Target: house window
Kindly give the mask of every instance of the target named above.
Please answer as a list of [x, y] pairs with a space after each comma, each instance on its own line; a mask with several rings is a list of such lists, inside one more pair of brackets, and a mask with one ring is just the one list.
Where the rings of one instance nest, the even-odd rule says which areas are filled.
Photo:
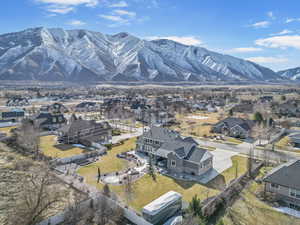
[[299, 211], [300, 211], [300, 206], [298, 205], [297, 205], [290, 203], [289, 206], [289, 208]]
[[176, 167], [176, 161], [175, 160], [171, 160], [171, 165], [172, 167]]
[[290, 196], [296, 198], [300, 199], [300, 191], [295, 189], [290, 189]]
[[275, 189], [279, 189], [281, 187], [277, 184], [271, 183], [271, 188]]

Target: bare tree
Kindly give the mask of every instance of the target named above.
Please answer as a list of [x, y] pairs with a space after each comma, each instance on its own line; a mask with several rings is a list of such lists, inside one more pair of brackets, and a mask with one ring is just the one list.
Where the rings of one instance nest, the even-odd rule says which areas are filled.
[[39, 148], [40, 142], [39, 131], [38, 129], [32, 120], [27, 120], [27, 119], [22, 122], [22, 123], [20, 127], [15, 131], [14, 132], [16, 140], [17, 147], [24, 153], [33, 153], [37, 156], [39, 153]]
[[124, 178], [124, 192], [126, 200], [127, 205], [129, 205], [129, 202], [132, 201], [134, 194], [134, 189], [132, 177], [130, 174], [127, 174]]
[[250, 177], [252, 177], [253, 165], [254, 151], [253, 146], [251, 146], [248, 153], [247, 164], [247, 169], [249, 178]]
[[124, 213], [122, 208], [116, 205], [109, 202], [110, 199], [104, 196], [101, 196], [97, 198], [95, 204], [95, 216], [94, 221], [96, 225], [103, 225], [114, 224], [119, 222], [123, 216]]
[[52, 185], [56, 184], [56, 179], [51, 176], [49, 168], [41, 168], [37, 171], [33, 171], [31, 175], [25, 177], [20, 181], [22, 186], [22, 190], [15, 199], [14, 204], [10, 213], [8, 224], [15, 225], [15, 224], [30, 225], [34, 225], [38, 222], [44, 219], [51, 210], [55, 210], [60, 202], [64, 194]]

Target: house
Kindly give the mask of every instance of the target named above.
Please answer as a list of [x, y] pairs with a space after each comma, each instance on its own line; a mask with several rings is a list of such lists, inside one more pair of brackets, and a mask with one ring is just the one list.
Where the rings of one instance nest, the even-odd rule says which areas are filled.
[[177, 213], [181, 211], [182, 207], [182, 195], [174, 191], [170, 191], [151, 202], [147, 205], [143, 207], [142, 212], [144, 219], [151, 223], [152, 224], [164, 224], [166, 221]]
[[213, 133], [217, 133], [224, 134], [224, 135], [238, 138], [246, 138], [250, 137], [252, 128], [255, 124], [255, 122], [251, 120], [239, 118], [238, 118], [229, 117], [219, 122], [212, 127], [212, 131]]
[[67, 107], [60, 103], [53, 103], [53, 104], [45, 106], [43, 106], [40, 108], [40, 112], [48, 112], [52, 114], [58, 114], [67, 113], [69, 111]]
[[19, 97], [15, 97], [13, 98], [12, 98], [8, 100], [7, 99], [6, 106], [28, 106], [29, 104], [29, 102], [27, 98]]
[[181, 137], [178, 132], [170, 130], [165, 128], [152, 126], [151, 129], [138, 138], [136, 147], [136, 151], [138, 151], [146, 154], [153, 158], [156, 164], [162, 166], [170, 173], [188, 174], [195, 176], [201, 176], [203, 175], [212, 168], [213, 155], [205, 149], [198, 148], [197, 143], [194, 139], [190, 137], [186, 138]]
[[290, 144], [291, 143], [293, 147], [300, 148], [300, 133], [294, 133], [292, 134], [291, 134], [288, 136], [290, 140]]
[[175, 114], [173, 113], [171, 113], [163, 109], [159, 109], [152, 107], [148, 105], [134, 105], [130, 108], [133, 110], [136, 120], [151, 125], [149, 124], [161, 126], [171, 124], [175, 122], [176, 121]]
[[94, 102], [82, 102], [77, 105], [76, 104], [75, 111], [78, 112], [89, 112], [96, 111], [100, 109], [100, 105], [98, 103]]
[[252, 102], [250, 103], [244, 103], [236, 105], [231, 108], [232, 112], [241, 113], [253, 113], [253, 104]]
[[45, 112], [47, 113], [40, 113], [36, 118], [35, 116], [34, 122], [38, 125], [39, 129], [44, 130], [56, 130], [60, 128], [66, 124], [67, 122], [67, 121], [63, 114], [55, 114], [49, 113]]
[[265, 192], [271, 193], [275, 196], [277, 201], [282, 202], [289, 207], [300, 211], [300, 181], [299, 177], [300, 165], [300, 160], [293, 160], [278, 167], [269, 172], [263, 179], [265, 186]]
[[273, 101], [273, 96], [261, 96], [259, 99], [260, 102], [263, 103], [269, 103]]
[[24, 110], [18, 109], [14, 109], [10, 111], [6, 111], [0, 112], [0, 122], [19, 122], [25, 117], [25, 113]]
[[300, 102], [295, 100], [291, 100], [281, 104], [277, 105], [275, 104], [272, 106], [273, 110], [278, 116], [293, 117], [300, 117]]
[[98, 123], [93, 120], [85, 120], [81, 118], [77, 118], [74, 114], [69, 123], [63, 127], [59, 131], [59, 136], [58, 140], [63, 143], [68, 144], [81, 144], [89, 146], [95, 144], [110, 143], [112, 136], [112, 129], [108, 122], [104, 122]]

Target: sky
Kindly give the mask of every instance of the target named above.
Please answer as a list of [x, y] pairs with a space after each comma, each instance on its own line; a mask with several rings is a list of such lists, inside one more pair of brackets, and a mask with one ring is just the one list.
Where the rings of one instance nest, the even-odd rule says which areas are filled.
[[127, 32], [144, 39], [149, 40], [163, 38], [174, 40], [189, 45], [194, 45], [224, 54], [227, 54], [252, 61], [272, 69], [276, 71], [300, 66], [300, 0], [294, 0], [163, 0], [1, 0], [0, 5], [0, 34], [19, 31], [29, 28], [42, 26], [50, 28], [57, 27], [68, 29], [86, 29], [109, 34], [115, 34], [121, 32]]

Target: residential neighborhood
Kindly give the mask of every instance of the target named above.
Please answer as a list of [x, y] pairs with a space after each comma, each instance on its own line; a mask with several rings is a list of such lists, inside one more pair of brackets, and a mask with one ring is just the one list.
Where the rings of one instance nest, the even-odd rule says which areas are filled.
[[[216, 220], [231, 225], [240, 209], [243, 207], [241, 223], [250, 225], [263, 224], [261, 209], [271, 210], [275, 220], [279, 218], [280, 224], [297, 224], [300, 220], [299, 184], [298, 179], [300, 152], [299, 144], [300, 126], [299, 118], [295, 115], [278, 115], [277, 107], [296, 98], [300, 93], [285, 93], [288, 99], [277, 98], [276, 95], [257, 95], [248, 100], [241, 97], [248, 90], [232, 89], [235, 95], [225, 100], [219, 97], [227, 93], [225, 89], [216, 89], [213, 95], [200, 88], [191, 90], [190, 94], [170, 88], [160, 89], [156, 91], [136, 88], [134, 94], [126, 95], [127, 89], [112, 88], [116, 95], [106, 95], [112, 92], [111, 88], [90, 91], [88, 96], [83, 88], [68, 96], [66, 90], [56, 89], [63, 97], [50, 94], [54, 89], [44, 89], [39, 91], [39, 96], [28, 99], [28, 104], [20, 106], [3, 106], [1, 110], [0, 133], [1, 148], [11, 149], [15, 157], [24, 157], [32, 163], [38, 162], [50, 165], [51, 174], [58, 179], [57, 185], [70, 185], [65, 191], [72, 191], [73, 195], [80, 194], [80, 201], [73, 199], [71, 205], [62, 202], [57, 210], [35, 222], [35, 224], [67, 224], [67, 220], [80, 213], [70, 213], [75, 203], [83, 212], [100, 213], [98, 208], [90, 208], [91, 201], [108, 204], [112, 213], [123, 211], [113, 221], [117, 224], [194, 224], [196, 218], [214, 225]], [[253, 105], [253, 110], [236, 110], [241, 104]], [[5, 213], [1, 210], [0, 217], [5, 218]], [[192, 210], [197, 210], [198, 216], [194, 216]], [[8, 154], [7, 150], [3, 150], [3, 155]], [[272, 93], [273, 89], [267, 89], [268, 93]], [[225, 210], [223, 214], [218, 214], [220, 210]], [[230, 211], [226, 205], [231, 204]]]

